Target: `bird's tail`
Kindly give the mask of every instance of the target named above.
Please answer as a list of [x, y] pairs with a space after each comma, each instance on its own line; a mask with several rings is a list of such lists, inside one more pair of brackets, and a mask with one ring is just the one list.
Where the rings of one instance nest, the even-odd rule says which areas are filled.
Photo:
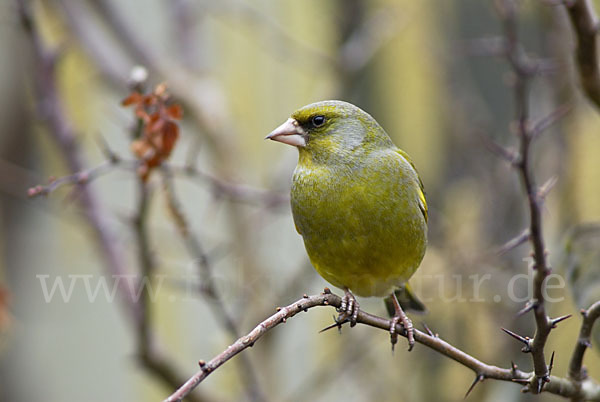
[[[410, 311], [418, 313], [427, 313], [427, 309], [425, 305], [416, 297], [408, 283], [394, 291], [395, 294], [401, 306], [404, 311]], [[395, 311], [393, 302], [391, 296], [384, 299], [384, 301], [387, 310], [390, 316], [394, 316]]]

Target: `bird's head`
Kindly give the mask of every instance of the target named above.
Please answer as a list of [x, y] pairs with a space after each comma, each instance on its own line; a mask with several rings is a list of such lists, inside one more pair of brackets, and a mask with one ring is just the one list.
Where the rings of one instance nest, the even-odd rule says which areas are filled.
[[368, 114], [359, 108], [349, 103], [341, 101], [322, 101], [305, 106], [293, 112], [290, 118], [270, 133], [266, 138], [295, 146], [299, 149], [301, 156], [305, 155], [316, 161], [342, 160], [376, 148], [393, 146], [389, 137], [377, 122]]

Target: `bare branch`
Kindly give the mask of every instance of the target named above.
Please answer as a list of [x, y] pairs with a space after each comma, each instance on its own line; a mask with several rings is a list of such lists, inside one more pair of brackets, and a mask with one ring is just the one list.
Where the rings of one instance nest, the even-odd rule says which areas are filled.
[[[250, 332], [237, 340], [225, 350], [208, 362], [200, 361], [200, 370], [164, 401], [169, 402], [180, 401], [212, 373], [232, 358], [251, 346], [269, 331], [301, 312], [320, 306], [330, 306], [338, 309], [343, 301], [340, 297], [327, 290], [319, 295], [306, 296], [283, 308], [278, 308], [276, 313], [263, 321]], [[433, 336], [415, 329], [414, 333], [415, 341], [432, 349], [474, 371], [478, 382], [488, 379], [493, 379], [524, 384], [531, 384], [536, 378], [534, 373], [521, 372], [513, 363], [512, 368], [506, 369], [484, 363], [443, 340], [437, 336]], [[570, 398], [578, 392], [572, 382], [568, 379], [553, 376], [549, 376], [543, 391]], [[358, 314], [357, 323], [363, 324], [389, 332], [390, 320], [367, 313], [361, 310]], [[590, 380], [586, 380], [584, 389], [586, 400], [600, 401], [600, 386]], [[406, 336], [406, 332], [402, 326], [398, 325], [396, 329], [399, 335]]]
[[591, 333], [594, 325], [600, 316], [600, 300], [587, 309], [582, 311], [583, 318], [577, 342], [572, 355], [569, 367], [569, 378], [571, 378], [580, 392], [582, 386], [581, 382], [587, 378], [583, 366], [583, 361], [585, 352], [591, 345]]
[[525, 243], [529, 240], [530, 236], [529, 229], [525, 229], [517, 236], [509, 240], [501, 246], [496, 249], [495, 254], [500, 256], [516, 248]]
[[[87, 185], [94, 180], [113, 171], [116, 167], [128, 164], [127, 161], [124, 161], [120, 160], [107, 160], [94, 167], [88, 168], [72, 174], [58, 178], [51, 178], [48, 185], [38, 185], [33, 187], [28, 190], [28, 197], [34, 197], [48, 195], [59, 188], [65, 185], [75, 185], [82, 187]], [[135, 169], [137, 163], [132, 161], [131, 168]]]
[[600, 108], [600, 70], [598, 56], [598, 46], [597, 42], [598, 30], [598, 20], [590, 0], [575, 0], [568, 2], [563, 2], [568, 14], [576, 39], [576, 43], [575, 58], [579, 74], [579, 78], [585, 94], [591, 102]]
[[[49, 130], [49, 134], [53, 139], [62, 153], [70, 172], [85, 172], [87, 164], [76, 140], [76, 135], [71, 122], [67, 117], [57, 89], [55, 69], [56, 65], [56, 52], [48, 49], [39, 33], [36, 25], [24, 0], [17, 0], [16, 3], [21, 23], [29, 37], [32, 46], [36, 69], [34, 73], [36, 94], [40, 116], [44, 119]], [[89, 224], [93, 230], [108, 272], [115, 276], [126, 276], [127, 271], [122, 251], [109, 227], [108, 220], [101, 204], [95, 194], [89, 186], [82, 186], [78, 198]], [[130, 315], [136, 321], [142, 316], [132, 290], [120, 282], [118, 288]]]
[[[189, 253], [198, 267], [202, 282], [200, 287], [201, 293], [207, 300], [214, 316], [233, 339], [239, 338], [240, 334], [235, 318], [230, 314], [226, 307], [224, 298], [215, 283], [213, 268], [209, 257], [206, 253], [203, 246], [197, 236], [190, 230], [186, 216], [176, 195], [173, 181], [169, 171], [164, 168], [163, 182], [169, 208], [176, 227]], [[247, 356], [243, 355], [240, 360], [239, 373], [251, 400], [266, 401], [266, 396], [260, 386], [253, 367]]]
[[217, 177], [194, 166], [186, 166], [184, 167], [165, 164], [165, 168], [172, 172], [172, 174], [191, 178], [196, 180], [200, 183], [208, 185], [213, 194], [217, 199], [224, 198], [234, 202], [260, 206], [266, 208], [277, 207], [289, 204], [289, 195], [273, 191], [266, 189], [237, 184]]

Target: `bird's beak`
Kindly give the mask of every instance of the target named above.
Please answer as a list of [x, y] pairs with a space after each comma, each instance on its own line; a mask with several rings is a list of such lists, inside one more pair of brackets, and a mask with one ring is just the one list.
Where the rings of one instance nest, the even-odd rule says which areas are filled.
[[299, 147], [303, 147], [306, 146], [306, 133], [296, 119], [290, 118], [274, 130], [264, 139], [268, 139]]

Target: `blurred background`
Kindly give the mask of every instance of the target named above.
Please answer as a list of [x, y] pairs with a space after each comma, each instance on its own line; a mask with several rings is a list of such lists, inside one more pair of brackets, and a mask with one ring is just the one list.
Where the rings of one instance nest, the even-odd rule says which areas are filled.
[[[507, 146], [517, 145], [511, 70], [501, 53], [502, 25], [498, 2], [474, 0], [279, 1], [249, 0], [85, 0], [0, 2], [0, 397], [1, 401], [116, 401], [161, 400], [198, 369], [198, 359], [209, 360], [280, 307], [328, 286], [311, 267], [292, 220], [287, 198], [298, 151], [262, 139], [301, 105], [324, 99], [344, 99], [368, 111], [415, 161], [426, 188], [430, 211], [429, 248], [412, 286], [429, 307], [429, 314], [412, 318], [419, 329], [423, 321], [442, 338], [487, 363], [509, 368], [511, 359], [523, 370], [532, 370], [531, 358], [500, 327], [532, 337], [535, 328], [532, 315], [515, 316], [527, 299], [527, 279], [514, 277], [528, 272], [528, 244], [499, 255], [494, 251], [528, 227], [526, 202], [515, 170], [487, 149], [485, 137]], [[392, 355], [387, 333], [363, 326], [317, 333], [332, 322], [333, 308], [315, 308], [274, 329], [248, 350], [212, 374], [191, 396], [197, 401], [267, 400], [272, 401], [460, 401], [475, 377], [470, 370], [419, 344], [408, 354], [402, 339]], [[565, 238], [575, 226], [600, 221], [600, 114], [582, 95], [573, 66], [573, 38], [564, 7], [551, 2], [517, 1], [518, 40], [531, 56], [547, 61], [551, 68], [532, 83], [529, 100], [532, 119], [537, 120], [568, 103], [571, 112], [543, 133], [533, 145], [533, 166], [538, 184], [556, 176], [558, 181], [544, 204], [544, 228], [553, 272], [563, 275], [568, 269]], [[165, 81], [173, 102], [182, 106], [179, 136], [164, 172], [154, 171], [142, 186], [130, 147], [137, 128], [132, 108], [120, 104], [131, 92], [131, 72], [147, 76], [146, 91]], [[600, 290], [583, 301], [556, 277], [549, 315], [575, 314], [551, 333], [546, 352], [557, 351], [553, 374], [565, 376], [580, 324], [578, 309], [600, 298]], [[561, 400], [547, 393], [537, 398], [520, 392], [519, 385], [488, 380], [474, 389], [470, 401]], [[45, 196], [27, 198], [29, 188], [90, 167], [84, 185], [64, 184]], [[128, 303], [126, 283], [136, 284], [140, 276], [148, 275], [151, 290], [139, 290], [140, 303]], [[600, 358], [595, 350], [585, 357], [589, 375], [600, 379]], [[360, 299], [362, 309], [378, 315], [386, 314], [381, 299]], [[37, 44], [19, 19], [19, 3], [29, 9]], [[49, 53], [40, 59], [39, 48], [57, 53], [54, 67]], [[599, 270], [597, 254], [587, 265]], [[116, 273], [129, 280], [115, 286]], [[576, 282], [586, 290], [595, 280]]]

